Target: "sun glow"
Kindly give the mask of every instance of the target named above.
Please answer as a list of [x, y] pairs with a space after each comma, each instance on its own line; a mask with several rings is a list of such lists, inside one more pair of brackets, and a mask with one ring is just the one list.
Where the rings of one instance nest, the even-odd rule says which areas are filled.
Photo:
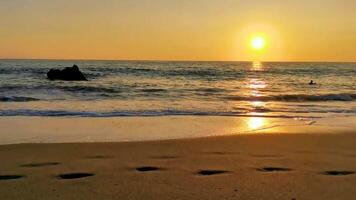
[[253, 37], [251, 40], [251, 44], [250, 42], [252, 48], [256, 50], [262, 50], [265, 46], [265, 40], [264, 38], [260, 36], [255, 36], [257, 37]]
[[253, 117], [251, 118], [250, 118], [248, 122], [248, 126], [249, 128], [254, 130], [262, 128], [265, 124], [265, 122], [264, 118], [260, 117]]

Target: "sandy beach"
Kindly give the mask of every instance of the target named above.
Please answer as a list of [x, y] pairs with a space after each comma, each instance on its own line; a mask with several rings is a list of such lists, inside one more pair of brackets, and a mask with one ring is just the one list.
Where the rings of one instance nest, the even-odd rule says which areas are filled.
[[322, 134], [261, 134], [230, 136], [223, 136], [189, 139], [135, 142], [99, 143], [43, 144], [28, 144], [6, 145], [0, 146], [0, 199], [183, 199], [314, 199], [353, 199], [356, 195], [355, 187], [356, 183], [356, 142], [354, 133]]

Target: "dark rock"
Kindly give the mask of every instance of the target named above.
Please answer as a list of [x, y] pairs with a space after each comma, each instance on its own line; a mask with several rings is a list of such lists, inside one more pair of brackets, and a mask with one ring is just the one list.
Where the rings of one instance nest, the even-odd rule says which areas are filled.
[[73, 65], [73, 67], [66, 67], [65, 69], [61, 70], [55, 69], [51, 69], [47, 74], [48, 79], [51, 80], [55, 80], [74, 81], [87, 81], [86, 77], [85, 77], [79, 69], [77, 65]]

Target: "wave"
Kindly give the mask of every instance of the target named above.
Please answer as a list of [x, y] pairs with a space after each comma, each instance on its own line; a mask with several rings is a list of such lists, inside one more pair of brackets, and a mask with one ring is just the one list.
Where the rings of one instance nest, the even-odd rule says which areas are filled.
[[209, 93], [219, 93], [224, 92], [227, 90], [220, 88], [198, 88], [196, 89], [192, 89], [192, 91], [202, 92]]
[[40, 99], [30, 97], [14, 96], [9, 97], [7, 96], [3, 96], [1, 97], [0, 95], [0, 102], [24, 102], [35, 101], [39, 101]]
[[151, 93], [160, 92], [167, 92], [167, 90], [163, 89], [155, 88], [151, 88], [149, 89], [145, 89], [139, 90], [143, 92], [149, 92], [147, 93], [153, 92]]
[[222, 97], [227, 100], [240, 101], [280, 101], [293, 102], [314, 101], [352, 101], [356, 100], [356, 94], [349, 94], [343, 93], [341, 94], [332, 94], [312, 95], [299, 94], [287, 95], [264, 96], [258, 96], [254, 97], [248, 96], [249, 97], [243, 96], [232, 96]]
[[61, 86], [59, 87], [54, 87], [54, 89], [59, 89], [72, 92], [85, 92], [90, 93], [94, 92], [95, 93], [119, 93], [120, 91], [120, 89], [118, 88], [102, 87], [84, 86]]
[[18, 84], [14, 85], [0, 85], [0, 92], [7, 92], [13, 90], [25, 90], [29, 91], [44, 90], [61, 90], [71, 92], [92, 93], [120, 93], [122, 88], [118, 87], [106, 86], [97, 86], [77, 85], [68, 86], [54, 85], [49, 84], [47, 85], [33, 85]]
[[[171, 116], [214, 116], [249, 117], [261, 117], [261, 115], [257, 114], [241, 112], [233, 111], [235, 112], [218, 112], [200, 111], [190, 111], [168, 110], [156, 111], [152, 110], [136, 111], [114, 111], [110, 112], [80, 111], [53, 110], [41, 110], [21, 109], [16, 110], [0, 110], [0, 116], [21, 116], [44, 117], [94, 117], [98, 118], [103, 117], [148, 117]], [[303, 118], [304, 116], [284, 114], [271, 114], [269, 115], [263, 115], [263, 117], [274, 118]], [[308, 116], [308, 118], [321, 118], [316, 116]]]

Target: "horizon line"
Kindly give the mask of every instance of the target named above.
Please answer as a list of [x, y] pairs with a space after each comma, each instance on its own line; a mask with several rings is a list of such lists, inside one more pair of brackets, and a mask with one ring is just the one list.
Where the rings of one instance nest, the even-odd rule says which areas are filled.
[[197, 60], [183, 59], [179, 60], [169, 59], [107, 59], [85, 58], [0, 58], [0, 60], [41, 60], [46, 61], [44, 60], [51, 61], [131, 61], [152, 62], [264, 62], [268, 63], [277, 62], [296, 63], [300, 62], [315, 63], [356, 63], [356, 60], [352, 61], [341, 61], [325, 60], [327, 61], [319, 60], [307, 60], [303, 61], [299, 60], [285, 60], [287, 61], [279, 60], [268, 60], [264, 61], [244, 60]]

